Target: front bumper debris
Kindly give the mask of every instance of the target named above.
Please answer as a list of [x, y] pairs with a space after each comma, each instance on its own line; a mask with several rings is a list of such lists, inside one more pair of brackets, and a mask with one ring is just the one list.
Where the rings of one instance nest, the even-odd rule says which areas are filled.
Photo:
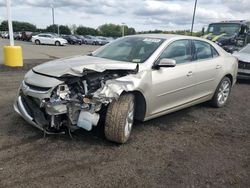
[[[40, 124], [35, 121], [34, 116], [33, 118], [30, 112], [28, 112], [27, 105], [24, 100], [22, 96], [19, 95], [17, 98], [17, 99], [14, 104], [14, 110], [29, 123], [40, 130], [44, 132], [44, 134], [59, 134], [54, 132], [49, 131], [44, 128], [43, 129], [43, 125]], [[60, 134], [63, 132], [59, 133]]]

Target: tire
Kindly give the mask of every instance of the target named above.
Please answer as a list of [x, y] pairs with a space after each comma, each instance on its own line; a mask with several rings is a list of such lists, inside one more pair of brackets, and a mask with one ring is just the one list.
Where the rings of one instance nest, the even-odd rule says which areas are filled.
[[221, 108], [222, 107], [227, 103], [229, 95], [230, 95], [231, 89], [232, 84], [230, 79], [228, 77], [224, 77], [221, 81], [217, 87], [217, 88], [211, 101], [211, 105], [217, 108]]
[[55, 44], [55, 46], [60, 46], [61, 45], [59, 41], [56, 41]]
[[42, 44], [41, 43], [40, 40], [35, 40], [35, 44], [38, 45]]
[[120, 144], [124, 143], [129, 139], [131, 132], [134, 119], [134, 108], [135, 104], [134, 99], [134, 95], [132, 94], [123, 94], [125, 95], [121, 95], [119, 99], [111, 102], [108, 107], [107, 110], [105, 122], [105, 127], [104, 129], [105, 137], [109, 140]]

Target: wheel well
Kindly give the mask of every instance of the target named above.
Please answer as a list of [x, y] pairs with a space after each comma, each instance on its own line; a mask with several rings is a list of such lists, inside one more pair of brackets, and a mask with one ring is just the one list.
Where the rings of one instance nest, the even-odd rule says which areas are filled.
[[135, 98], [135, 119], [138, 120], [143, 121], [146, 113], [146, 101], [144, 95], [139, 91], [132, 91], [134, 92], [130, 92], [134, 94]]
[[232, 85], [233, 83], [233, 76], [230, 74], [228, 74], [224, 77], [228, 77], [230, 80]]
[[57, 40], [56, 42], [55, 40], [55, 43], [59, 42], [59, 43], [61, 42]]

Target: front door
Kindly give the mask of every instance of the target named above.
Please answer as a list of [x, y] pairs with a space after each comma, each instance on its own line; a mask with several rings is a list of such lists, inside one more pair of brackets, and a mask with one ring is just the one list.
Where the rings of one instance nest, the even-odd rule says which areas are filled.
[[160, 56], [158, 61], [163, 58], [174, 59], [176, 60], [176, 67], [163, 67], [158, 70], [152, 70], [152, 98], [151, 103], [152, 109], [149, 115], [155, 115], [160, 113], [164, 113], [164, 111], [169, 110], [173, 108], [178, 107], [189, 102], [193, 100], [194, 90], [194, 84], [195, 78], [194, 80], [195, 70], [195, 64], [192, 60], [191, 40], [179, 40], [174, 42], [173, 42], [167, 46]]

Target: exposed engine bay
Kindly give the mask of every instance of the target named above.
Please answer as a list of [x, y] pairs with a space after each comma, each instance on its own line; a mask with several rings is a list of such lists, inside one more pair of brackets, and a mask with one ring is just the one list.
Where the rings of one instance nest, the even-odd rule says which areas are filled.
[[[101, 91], [105, 88], [108, 81], [123, 77], [129, 74], [134, 74], [138, 72], [138, 66], [135, 70], [107, 70], [102, 72], [98, 72], [90, 70], [84, 70], [81, 77], [69, 75], [64, 75], [59, 78], [56, 78], [63, 82], [54, 88], [44, 88], [32, 85], [23, 81], [19, 93], [19, 105], [18, 109], [20, 109], [20, 104], [24, 106], [28, 114], [36, 124], [40, 126], [40, 129], [44, 131], [48, 134], [52, 134], [65, 133], [65, 130], [73, 131], [82, 128], [89, 131], [98, 124], [101, 114], [101, 110], [120, 95], [119, 91], [116, 91], [116, 95], [113, 94], [109, 95], [101, 95]], [[30, 90], [37, 93], [41, 92], [41, 94], [50, 91], [50, 95], [40, 98], [42, 97], [37, 98], [29, 94]], [[40, 74], [38, 73], [33, 70], [34, 74]]]

